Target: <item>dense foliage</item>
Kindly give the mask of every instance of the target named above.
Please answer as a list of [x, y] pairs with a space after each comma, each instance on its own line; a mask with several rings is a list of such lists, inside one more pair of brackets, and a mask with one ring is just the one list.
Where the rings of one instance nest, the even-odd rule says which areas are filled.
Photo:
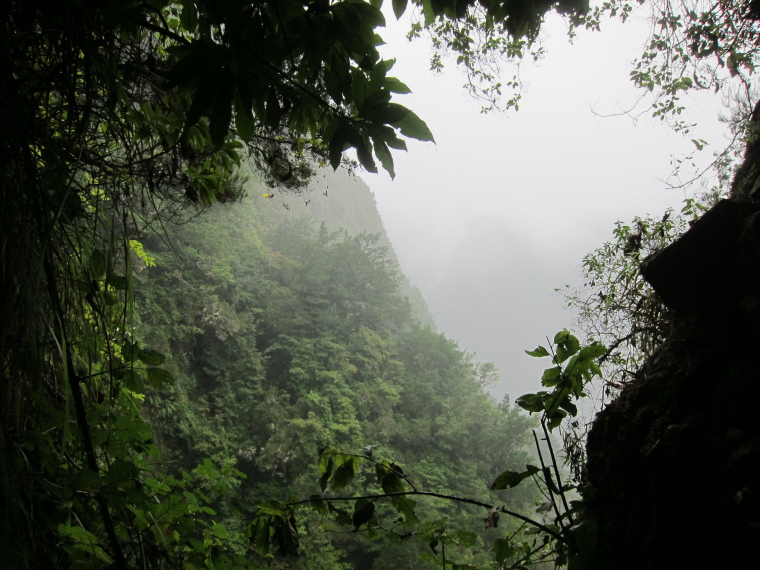
[[197, 517], [197, 503], [156, 498], [229, 475], [206, 468], [177, 480], [161, 476], [154, 466], [156, 450], [139, 410], [144, 384], [160, 384], [169, 379], [161, 354], [136, 342], [132, 334], [134, 256], [149, 261], [139, 240], [166, 222], [181, 220], [188, 205], [232, 200], [239, 196], [238, 170], [245, 152], [270, 183], [297, 187], [311, 174], [310, 158], [337, 165], [350, 147], [367, 170], [375, 170], [375, 158], [392, 173], [390, 148], [404, 149], [403, 136], [432, 140], [425, 124], [410, 111], [391, 101], [392, 93], [407, 92], [405, 85], [387, 74], [392, 63], [379, 60], [375, 30], [384, 20], [376, 5], [358, 0], [333, 3], [213, 1], [141, 2], [70, 0], [54, 4], [13, 0], [0, 7], [0, 121], [0, 195], [2, 332], [0, 337], [2, 521], [5, 563], [15, 567], [60, 567], [69, 564], [156, 567], [185, 543], [150, 522], [162, 520], [180, 536], [205, 529], [205, 538], [192, 547], [185, 564], [203, 563], [223, 534]]
[[[409, 301], [399, 296], [400, 274], [376, 235], [333, 231], [269, 207], [268, 199], [246, 200], [234, 208], [219, 210], [172, 231], [167, 236], [171, 249], [152, 239], [144, 245], [157, 264], [140, 272], [138, 303], [143, 337], [171, 356], [167, 363], [176, 379], [173, 385], [149, 391], [145, 410], [167, 459], [176, 458], [175, 467], [191, 468], [201, 458], [210, 457], [219, 464], [233, 464], [246, 476], [232, 501], [245, 513], [254, 513], [256, 504], [297, 494], [305, 497], [317, 490], [319, 451], [331, 448], [360, 454], [369, 445], [372, 457], [414, 467], [413, 479], [418, 488], [469, 497], [489, 497], [488, 487], [503, 467], [520, 467], [530, 460], [531, 422], [505, 401], [498, 407], [482, 389], [478, 367], [448, 339], [413, 320]], [[395, 535], [393, 542], [371, 540], [375, 535], [327, 532], [306, 520], [299, 527], [301, 561], [289, 563], [303, 568], [388, 568], [402, 564], [424, 569], [426, 544], [399, 542], [399, 537], [412, 531], [442, 534], [470, 545], [483, 540], [474, 532], [485, 513], [472, 506], [423, 503], [417, 512], [428, 526], [421, 531], [408, 521], [400, 526], [390, 512], [378, 511], [378, 533]], [[509, 496], [510, 508], [532, 512], [530, 489]], [[476, 550], [460, 553], [463, 561], [489, 560]], [[366, 472], [352, 489], [357, 493], [375, 477]], [[449, 541], [449, 557], [459, 550]], [[230, 515], [232, 502], [219, 510]]]

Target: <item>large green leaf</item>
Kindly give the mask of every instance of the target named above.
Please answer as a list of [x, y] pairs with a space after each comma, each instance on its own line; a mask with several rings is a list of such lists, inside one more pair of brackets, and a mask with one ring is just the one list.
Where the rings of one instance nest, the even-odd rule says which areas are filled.
[[392, 503], [396, 509], [404, 518], [405, 523], [408, 525], [412, 525], [419, 524], [420, 521], [415, 513], [415, 509], [417, 502], [405, 496], [394, 496], [392, 499]]
[[271, 518], [261, 516], [256, 518], [251, 533], [251, 540], [256, 550], [260, 555], [265, 556], [269, 554], [271, 530], [270, 522]]
[[549, 356], [550, 354], [547, 349], [542, 346], [538, 346], [537, 348], [531, 351], [526, 350], [525, 353], [533, 357], [542, 357]]
[[501, 565], [508, 559], [514, 556], [517, 551], [511, 544], [510, 540], [503, 538], [497, 538], [494, 543], [491, 549], [494, 553], [497, 563]]
[[536, 412], [540, 412], [544, 410], [544, 405], [543, 396], [547, 393], [543, 392], [536, 394], [526, 394], [516, 399], [515, 403], [524, 409], [532, 413]]
[[[410, 112], [406, 107], [396, 103], [381, 103], [370, 106], [366, 104], [361, 111], [360, 116], [365, 119], [373, 122], [385, 124], [396, 124], [403, 120]], [[371, 101], [368, 97], [367, 102]]]
[[332, 491], [339, 491], [351, 483], [356, 473], [357, 466], [360, 460], [359, 458], [353, 457], [346, 457], [342, 463], [335, 470], [330, 481]]
[[356, 501], [354, 512], [352, 518], [352, 523], [355, 528], [358, 528], [362, 525], [372, 520], [375, 510], [374, 502], [365, 499], [361, 499]]
[[412, 92], [409, 87], [398, 79], [394, 77], [387, 77], [385, 80], [385, 88], [391, 92], [399, 94], [407, 94]]
[[379, 140], [385, 143], [388, 147], [399, 150], [407, 151], [407, 146], [404, 140], [398, 137], [395, 130], [389, 126], [376, 124], [368, 124], [366, 127], [374, 142], [375, 141]]
[[579, 354], [579, 358], [584, 359], [595, 359], [600, 357], [604, 355], [607, 351], [606, 347], [602, 344], [598, 342], [593, 342], [593, 343], [581, 349]]
[[383, 477], [382, 484], [383, 491], [388, 494], [404, 492], [405, 488], [404, 484], [401, 478], [393, 472], [389, 472]]
[[425, 123], [414, 113], [410, 111], [402, 119], [397, 122], [393, 123], [394, 127], [398, 128], [403, 135], [418, 140], [435, 142], [431, 132]]
[[545, 370], [542, 376], [541, 381], [543, 386], [548, 387], [553, 387], [559, 382], [562, 377], [562, 370], [560, 366], [556, 366]]
[[164, 369], [155, 367], [149, 367], [147, 370], [147, 379], [151, 386], [158, 388], [170, 385], [174, 383], [174, 379], [171, 373]]
[[408, 0], [393, 0], [392, 2], [393, 12], [397, 19], [399, 20], [406, 10], [408, 2]]
[[332, 476], [335, 465], [334, 459], [330, 456], [323, 455], [320, 462], [320, 469], [322, 472], [319, 482], [320, 487], [323, 493], [327, 488], [328, 482]]
[[522, 472], [517, 472], [508, 470], [499, 475], [491, 486], [491, 490], [501, 490], [514, 487], [520, 484], [525, 479], [532, 476], [541, 471], [539, 468], [531, 465], [526, 465], [526, 470]]
[[557, 344], [555, 362], [559, 364], [578, 352], [580, 348], [580, 342], [576, 337], [569, 333], [562, 338], [564, 339]]
[[555, 334], [553, 341], [556, 345], [560, 343], [565, 342], [570, 335], [570, 332], [566, 330], [562, 330]]
[[392, 179], [395, 178], [394, 162], [391, 154], [385, 142], [376, 138], [373, 139], [374, 145], [374, 151], [382, 166], [388, 173]]
[[107, 564], [113, 564], [113, 559], [99, 546], [100, 542], [96, 535], [79, 526], [73, 526], [69, 524], [59, 524], [57, 528], [60, 535], [67, 537], [76, 542], [75, 547], [82, 546], [81, 550], [88, 552], [95, 556], [99, 560]]
[[140, 361], [148, 365], [153, 366], [159, 366], [165, 362], [165, 356], [159, 352], [154, 350], [142, 350], [138, 353], [137, 357]]
[[90, 277], [96, 280], [101, 278], [105, 273], [108, 265], [108, 261], [106, 255], [102, 249], [94, 249], [91, 254], [90, 258], [89, 267], [91, 273]]

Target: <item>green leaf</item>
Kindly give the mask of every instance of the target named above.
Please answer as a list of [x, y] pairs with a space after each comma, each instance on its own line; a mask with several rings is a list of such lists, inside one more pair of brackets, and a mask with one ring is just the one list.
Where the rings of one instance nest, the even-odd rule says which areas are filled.
[[174, 384], [174, 377], [165, 369], [154, 367], [147, 368], [147, 379], [150, 385], [156, 388]]
[[542, 392], [537, 394], [526, 394], [516, 399], [515, 403], [524, 409], [532, 413], [535, 412], [541, 412], [544, 408], [543, 396], [546, 393]]
[[453, 533], [456, 539], [459, 546], [463, 548], [470, 548], [476, 545], [478, 541], [478, 535], [476, 532], [463, 530], [458, 530]]
[[415, 525], [420, 523], [420, 522], [415, 513], [415, 509], [417, 502], [405, 496], [394, 496], [392, 499], [392, 503], [396, 509], [404, 518], [406, 525]]
[[318, 513], [323, 516], [327, 516], [329, 514], [329, 510], [328, 506], [325, 501], [321, 500], [323, 496], [319, 495], [310, 495], [310, 505], [314, 511]]
[[269, 554], [271, 530], [270, 517], [259, 516], [255, 521], [251, 535], [251, 540], [253, 543], [256, 550], [260, 555], [265, 556]]
[[373, 502], [365, 499], [361, 499], [356, 501], [354, 512], [352, 518], [352, 523], [355, 528], [358, 528], [362, 525], [368, 522], [373, 518], [375, 510], [375, 506]]
[[99, 249], [94, 249], [90, 257], [89, 268], [91, 273], [90, 277], [96, 280], [100, 279], [105, 274], [107, 267], [107, 259], [105, 253]]
[[551, 468], [547, 466], [543, 470], [544, 479], [547, 485], [551, 490], [554, 494], [559, 495], [560, 491], [555, 483], [552, 475]]
[[562, 376], [562, 370], [560, 366], [556, 366], [545, 370], [542, 376], [541, 381], [542, 385], [546, 387], [552, 387], [559, 383]]
[[405, 491], [405, 487], [403, 482], [401, 478], [393, 472], [388, 472], [382, 480], [382, 487], [384, 492], [389, 494], [403, 492]]
[[374, 161], [371, 150], [371, 144], [363, 139], [361, 139], [357, 145], [355, 145], [357, 156], [361, 164], [368, 172], [377, 173], [377, 168]]
[[518, 472], [508, 470], [499, 475], [491, 486], [491, 490], [501, 490], [514, 487], [521, 483], [525, 479], [539, 472], [540, 468], [526, 464], [526, 471]]
[[348, 457], [344, 461], [335, 471], [331, 479], [331, 488], [334, 492], [342, 489], [351, 483], [356, 473], [356, 469], [360, 458], [352, 457]]
[[389, 465], [387, 461], [383, 461], [383, 462], [376, 465], [375, 469], [376, 473], [377, 481], [381, 486], [383, 481], [387, 473], [389, 473], [389, 469], [383, 466], [385, 465]]
[[139, 393], [143, 393], [145, 389], [144, 380], [143, 376], [136, 370], [130, 369], [125, 371], [122, 381], [124, 386], [128, 389], [134, 392]]
[[403, 135], [407, 137], [422, 141], [428, 141], [435, 142], [432, 133], [424, 122], [414, 113], [410, 111], [403, 119], [393, 124], [394, 127], [398, 128]]
[[[331, 165], [334, 169], [338, 168], [343, 153], [347, 148], [352, 147], [357, 148], [357, 155], [362, 164], [366, 169], [365, 161], [369, 152], [364, 142], [360, 133], [350, 124], [346, 121], [341, 120], [330, 140], [329, 147], [329, 157]], [[369, 161], [374, 167], [374, 162], [369, 155]], [[372, 170], [368, 168], [371, 172], [377, 169]]]
[[238, 136], [245, 142], [251, 142], [255, 128], [252, 111], [250, 105], [246, 108], [243, 103], [236, 101], [235, 124]]
[[280, 501], [274, 500], [268, 500], [262, 504], [258, 506], [258, 511], [263, 514], [276, 516], [277, 517], [281, 517], [286, 514], [288, 509], [286, 505]]
[[294, 520], [291, 516], [291, 520], [281, 519], [274, 519], [280, 523], [276, 526], [273, 538], [277, 545], [277, 549], [278, 553], [285, 556], [290, 555], [296, 556], [298, 553], [298, 538]]
[[564, 338], [565, 339], [558, 344], [556, 352], [555, 362], [559, 364], [578, 352], [580, 348], [579, 340], [574, 336], [568, 333]]
[[337, 451], [333, 448], [325, 448], [319, 452], [320, 461], [319, 462], [319, 469], [322, 474], [328, 471], [331, 473], [334, 467], [334, 457]]
[[319, 480], [319, 484], [322, 491], [324, 493], [327, 487], [327, 484], [331, 476], [332, 476], [335, 465], [333, 458], [331, 456], [327, 456], [323, 453], [320, 463], [320, 469], [323, 473]]
[[568, 395], [560, 402], [559, 407], [567, 411], [570, 415], [575, 416], [577, 415], [577, 407], [570, 399]]
[[422, 4], [424, 19], [424, 23], [425, 27], [429, 27], [435, 20], [436, 14], [433, 8], [431, 0], [423, 0]]
[[557, 409], [549, 416], [549, 420], [547, 424], [548, 429], [551, 431], [560, 425], [567, 414], [563, 409]]
[[389, 126], [376, 124], [368, 124], [366, 126], [367, 130], [372, 137], [373, 141], [381, 140], [389, 147], [399, 150], [407, 151], [407, 146], [404, 140], [398, 137], [395, 130]]
[[393, 12], [397, 19], [401, 18], [407, 8], [408, 0], [393, 0], [392, 2]]
[[133, 362], [141, 351], [137, 342], [133, 343], [130, 340], [126, 339], [123, 344], [121, 350], [123, 359], [127, 362]]
[[557, 333], [556, 334], [553, 340], [554, 344], [558, 344], [564, 342], [570, 334], [568, 330], [564, 330]]
[[367, 105], [362, 108], [360, 115], [363, 118], [370, 121], [383, 124], [395, 124], [404, 119], [411, 111], [402, 105], [395, 103], [382, 103], [371, 106]]
[[129, 282], [127, 278], [123, 276], [115, 275], [112, 274], [107, 276], [106, 283], [111, 286], [115, 289], [121, 291], [126, 291], [128, 287]]
[[228, 539], [228, 532], [225, 526], [215, 522], [212, 526], [211, 530], [214, 535], [219, 538], [224, 539]]
[[108, 555], [99, 545], [99, 539], [93, 534], [81, 527], [77, 526], [73, 526], [66, 524], [58, 524], [58, 533], [75, 541], [74, 548], [93, 554], [99, 560], [108, 564], [113, 564], [113, 560]]
[[595, 359], [600, 357], [604, 355], [607, 350], [605, 346], [598, 342], [594, 342], [580, 350], [579, 357], [581, 359]]
[[116, 483], [131, 480], [139, 475], [139, 468], [131, 461], [120, 458], [116, 458], [108, 469], [108, 477], [111, 483]]
[[157, 351], [153, 350], [143, 350], [138, 353], [137, 358], [142, 362], [148, 365], [155, 366], [160, 366], [165, 360], [165, 356]]
[[198, 14], [194, 2], [188, 1], [182, 1], [182, 10], [180, 13], [180, 20], [182, 27], [191, 33], [195, 31], [198, 25]]
[[525, 353], [533, 357], [541, 357], [550, 356], [550, 354], [547, 349], [542, 346], [538, 346], [537, 348], [532, 351], [525, 350]]
[[407, 94], [411, 93], [411, 89], [405, 84], [398, 79], [394, 77], [386, 77], [385, 80], [384, 85], [387, 90], [394, 93], [401, 94]]
[[385, 142], [376, 138], [373, 139], [375, 155], [378, 157], [382, 166], [388, 173], [393, 180], [395, 177], [394, 162], [390, 151], [385, 143]]
[[198, 89], [193, 99], [187, 114], [185, 126], [185, 131], [191, 127], [197, 124], [201, 117], [207, 113], [213, 102], [216, 92], [215, 81], [204, 81]]
[[515, 555], [517, 551], [511, 546], [511, 542], [507, 539], [503, 538], [497, 538], [494, 543], [491, 550], [494, 552], [498, 565], [502, 565], [506, 560]]
[[[391, 92], [385, 89], [378, 89], [377, 91], [368, 96], [361, 106], [360, 111], [360, 116], [363, 116], [365, 110], [369, 110], [374, 107], [386, 105], [390, 103], [391, 96]], [[372, 88], [372, 86], [368, 84], [368, 90]]]

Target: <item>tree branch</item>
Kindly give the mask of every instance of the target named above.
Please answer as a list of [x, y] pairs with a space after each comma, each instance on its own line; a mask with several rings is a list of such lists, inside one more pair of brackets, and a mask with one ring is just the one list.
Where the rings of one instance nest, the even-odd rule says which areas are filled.
[[[451, 501], [479, 506], [489, 510], [493, 509], [495, 505], [472, 499], [439, 493], [415, 490], [409, 491], [359, 496], [343, 497], [320, 497], [288, 503], [287, 507], [293, 507], [311, 503], [316, 501], [323, 502], [349, 502], [363, 499], [370, 500], [385, 498], [391, 498], [397, 496], [428, 496]], [[546, 526], [530, 518], [518, 513], [509, 510], [504, 507], [499, 507], [499, 512], [521, 520], [535, 527], [563, 543], [568, 544], [567, 540], [559, 534]]]

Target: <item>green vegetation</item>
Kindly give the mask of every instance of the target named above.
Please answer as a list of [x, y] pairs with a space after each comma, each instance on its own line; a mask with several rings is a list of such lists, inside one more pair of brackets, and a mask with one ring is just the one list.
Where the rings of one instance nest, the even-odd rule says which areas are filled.
[[[399, 295], [400, 273], [375, 234], [338, 232], [269, 207], [266, 200], [245, 200], [233, 208], [217, 209], [190, 223], [173, 229], [165, 238], [171, 249], [152, 239], [144, 245], [157, 266], [142, 270], [137, 304], [142, 338], [172, 356], [164, 363], [174, 374], [174, 384], [149, 391], [144, 409], [167, 460], [174, 460], [173, 467], [189, 470], [205, 456], [222, 465], [232, 465], [246, 476], [231, 499], [213, 506], [235, 526], [233, 512], [255, 514], [255, 506], [265, 502], [267, 516], [272, 516], [272, 500], [286, 501], [294, 494], [307, 497], [317, 491], [319, 450], [340, 449], [355, 455], [335, 454], [330, 488], [337, 492], [349, 482], [336, 483], [337, 472], [360, 476], [346, 491], [362, 495], [375, 478], [374, 467], [361, 471], [359, 461], [368, 445], [373, 461], [413, 466], [416, 489], [489, 499], [489, 484], [504, 467], [516, 468], [530, 462], [533, 424], [506, 401], [498, 405], [482, 390], [479, 367], [451, 341], [412, 319], [410, 303]], [[494, 540], [493, 532], [477, 534], [482, 509], [422, 500], [417, 510], [405, 503], [407, 518], [400, 524], [389, 510], [381, 508], [358, 527], [373, 523], [372, 533], [348, 534], [316, 526], [313, 517], [298, 521], [291, 543], [272, 540], [272, 550], [294, 554], [297, 539], [302, 557], [297, 568], [385, 568], [403, 564], [425, 569], [425, 558], [435, 558], [423, 541], [398, 541], [413, 532], [446, 537], [450, 557], [461, 550], [462, 561], [488, 561], [487, 549], [458, 550], [450, 539], [472, 546]], [[537, 498], [527, 490], [509, 494], [510, 509], [530, 512]], [[259, 544], [262, 531], [254, 529], [252, 538]], [[326, 566], [325, 548], [335, 560]], [[396, 540], [376, 541], [388, 533]]]
[[[56, 4], [13, 0], [0, 7], [0, 204], [0, 321], [0, 493], [3, 563], [15, 568], [140, 568], [253, 567], [260, 562], [245, 555], [251, 537], [261, 552], [263, 535], [285, 553], [294, 547], [291, 525], [252, 526], [245, 518], [253, 501], [299, 490], [320, 473], [306, 461], [324, 445], [357, 451], [376, 444], [381, 483], [396, 486], [394, 460], [416, 465], [414, 483], [476, 496], [499, 471], [518, 459], [528, 423], [508, 405], [494, 406], [479, 388], [487, 375], [446, 339], [410, 319], [408, 306], [398, 294], [398, 274], [376, 239], [265, 218], [249, 216], [211, 230], [202, 223], [171, 229], [206, 205], [240, 199], [247, 165], [271, 186], [298, 190], [314, 175], [315, 165], [337, 167], [350, 149], [366, 171], [381, 166], [393, 175], [392, 150], [406, 150], [405, 139], [433, 140], [422, 119], [391, 99], [409, 90], [376, 51], [384, 19], [376, 1], [302, 2], [65, 0]], [[666, 7], [652, 46], [633, 78], [641, 86], [667, 95], [657, 114], [677, 116], [676, 99], [685, 89], [715, 85], [690, 70], [713, 57], [739, 78], [752, 71], [757, 48], [752, 3], [722, 2], [703, 11]], [[471, 72], [481, 69], [470, 36], [449, 23], [463, 22], [488, 38], [510, 38], [507, 50], [491, 43], [485, 53], [521, 57], [537, 37], [543, 14], [556, 5], [578, 25], [597, 25], [584, 2], [396, 1], [392, 4], [397, 16], [410, 6], [420, 9], [425, 23]], [[420, 548], [409, 541], [383, 548], [353, 541], [370, 541], [370, 532], [343, 540], [311, 526], [310, 538], [302, 543], [310, 567], [339, 567], [346, 561], [417, 559]], [[361, 472], [355, 455], [341, 454], [322, 468], [333, 490], [339, 469], [346, 481]], [[459, 520], [463, 513], [451, 506], [421, 504], [414, 516], [425, 521]], [[551, 402], [567, 401], [538, 394], [550, 423], [559, 414]], [[353, 513], [363, 525], [378, 517], [364, 504]], [[429, 526], [433, 550], [444, 543], [442, 526]], [[409, 501], [396, 500], [406, 524], [413, 522]], [[611, 2], [602, 11], [628, 13], [631, 4]], [[516, 494], [515, 502], [530, 505], [531, 496]], [[453, 533], [463, 543], [485, 539]]]
[[[534, 357], [551, 356], [552, 364], [543, 374], [542, 385], [552, 390], [526, 395], [518, 399], [518, 404], [529, 412], [541, 414], [541, 426], [548, 455], [546, 461], [534, 429], [533, 436], [541, 468], [527, 463], [523, 471], [508, 470], [501, 473], [489, 487], [494, 492], [511, 490], [526, 480], [535, 482], [546, 500], [536, 509], [514, 511], [515, 497], [511, 494], [509, 508], [447, 491], [428, 491], [398, 463], [375, 458], [375, 445], [365, 446], [362, 455], [342, 453], [330, 448], [320, 450], [319, 483], [321, 492], [303, 500], [269, 501], [259, 507], [254, 527], [254, 545], [264, 555], [295, 553], [298, 542], [298, 517], [306, 517], [313, 511], [339, 525], [353, 527], [355, 532], [366, 528], [371, 536], [383, 531], [394, 539], [405, 539], [414, 534], [423, 539], [437, 555], [440, 544], [440, 562], [443, 567], [493, 567], [494, 561], [476, 564], [460, 549], [477, 547], [477, 536], [471, 531], [452, 532], [445, 521], [426, 522], [431, 512], [427, 509], [421, 522], [418, 516], [418, 501], [433, 498], [447, 506], [458, 505], [460, 509], [457, 519], [463, 519], [463, 506], [473, 505], [487, 510], [484, 529], [497, 529], [501, 514], [508, 515], [506, 536], [497, 535], [490, 547], [497, 567], [522, 568], [549, 563], [555, 566], [570, 564], [572, 568], [592, 568], [595, 558], [595, 522], [585, 513], [583, 502], [570, 499], [569, 493], [579, 488], [577, 482], [568, 483], [559, 466], [550, 435], [565, 417], [577, 415], [576, 401], [586, 396], [585, 386], [602, 373], [596, 360], [606, 352], [605, 347], [595, 342], [582, 347], [578, 339], [566, 330], [556, 334], [550, 351], [540, 346], [527, 354]], [[389, 505], [395, 509], [396, 525], [391, 530], [384, 526]], [[352, 495], [338, 494], [358, 478], [364, 483]], [[374, 475], [369, 477], [380, 490], [365, 489], [368, 471]], [[424, 472], [428, 465], [416, 464], [416, 470]], [[372, 559], [364, 559], [361, 567], [370, 567]], [[439, 478], [435, 483], [440, 488], [447, 482]], [[395, 564], [406, 561], [395, 554]], [[464, 485], [477, 479], [470, 474]], [[513, 531], [515, 522], [521, 522], [520, 527]]]

